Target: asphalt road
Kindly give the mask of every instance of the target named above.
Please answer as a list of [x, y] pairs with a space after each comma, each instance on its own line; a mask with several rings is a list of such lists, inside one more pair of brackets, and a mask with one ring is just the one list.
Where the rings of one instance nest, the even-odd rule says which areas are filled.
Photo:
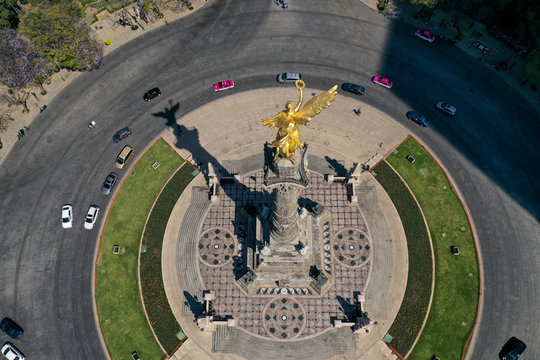
[[[183, 115], [220, 95], [211, 91], [211, 84], [218, 80], [235, 79], [237, 92], [276, 86], [275, 77], [278, 72], [299, 71], [310, 87], [325, 89], [332, 84], [350, 80], [366, 86], [366, 93], [361, 100], [381, 109], [409, 128], [434, 152], [449, 172], [465, 199], [476, 227], [483, 261], [484, 287], [484, 310], [478, 324], [478, 339], [471, 359], [494, 359], [509, 336], [517, 336], [529, 344], [523, 359], [540, 359], [539, 234], [539, 194], [536, 146], [540, 138], [538, 116], [521, 97], [472, 58], [440, 40], [430, 44], [415, 38], [411, 26], [384, 18], [354, 0], [291, 2], [288, 10], [282, 11], [270, 1], [209, 1], [206, 7], [176, 22], [139, 37], [106, 57], [103, 66], [98, 70], [83, 74], [66, 87], [34, 122], [24, 139], [18, 142], [0, 169], [0, 245], [0, 315], [15, 318], [25, 329], [25, 335], [15, 344], [31, 359], [104, 359], [93, 308], [92, 275], [100, 218], [96, 230], [83, 230], [83, 219], [89, 205], [98, 204], [104, 214], [110, 199], [100, 194], [101, 183], [113, 168], [114, 157], [127, 142], [141, 151], [156, 135]], [[74, 204], [74, 229], [65, 232], [60, 225], [60, 208], [65, 203]], [[404, 114], [413, 108], [432, 118], [432, 126], [424, 129], [408, 122]], [[458, 116], [452, 120], [434, 111], [433, 103], [445, 99], [458, 107]], [[390, 91], [370, 83], [370, 78], [377, 73], [391, 77], [396, 86]], [[115, 145], [111, 139], [113, 132], [125, 126], [131, 127], [134, 134], [126, 141]], [[143, 91], [159, 85], [164, 95], [149, 104], [142, 101]], [[156, 114], [176, 105], [179, 109], [165, 117]], [[97, 127], [88, 131], [87, 125], [93, 119]], [[8, 338], [1, 333], [0, 342]]]

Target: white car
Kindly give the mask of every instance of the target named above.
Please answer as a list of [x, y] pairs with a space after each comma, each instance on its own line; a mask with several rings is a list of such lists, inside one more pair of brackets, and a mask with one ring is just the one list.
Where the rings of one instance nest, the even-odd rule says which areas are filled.
[[98, 206], [92, 205], [89, 208], [85, 219], [84, 228], [89, 230], [93, 229], [98, 217], [100, 209]]
[[5, 343], [1, 350], [2, 354], [5, 359], [12, 360], [24, 360], [26, 359], [24, 355], [13, 345], [11, 343], [7, 342], [8, 343]]
[[71, 228], [72, 226], [72, 215], [73, 217], [72, 205], [68, 204], [65, 204], [62, 208], [62, 226], [64, 229]]

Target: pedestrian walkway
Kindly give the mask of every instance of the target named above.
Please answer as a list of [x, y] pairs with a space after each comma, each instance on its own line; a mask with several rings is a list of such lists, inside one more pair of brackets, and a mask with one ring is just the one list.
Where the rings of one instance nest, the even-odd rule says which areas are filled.
[[[234, 164], [262, 153], [264, 142], [274, 138], [276, 131], [253, 121], [271, 116], [283, 107], [286, 100], [297, 96], [297, 90], [291, 87], [263, 89], [235, 94], [209, 103], [179, 119], [179, 124], [184, 130], [179, 134], [172, 128], [165, 130], [161, 136], [185, 158], [195, 163], [213, 161], [219, 164]], [[200, 231], [198, 223], [208, 211], [206, 207], [209, 203], [207, 193], [193, 192], [191, 187], [185, 190], [172, 213], [164, 238], [163, 278], [171, 307], [188, 339], [174, 355], [174, 359], [240, 359], [236, 354], [212, 352], [214, 344], [225, 352], [241, 348], [244, 356], [252, 357], [255, 342], [249, 340], [247, 333], [234, 331], [221, 334], [220, 340], [212, 341], [211, 333], [200, 331], [193, 322], [193, 314], [185, 306], [183, 295], [186, 289], [197, 302], [201, 299], [203, 282], [200, 278], [199, 267], [184, 260], [198, 258], [194, 248], [198, 237], [192, 230]], [[401, 303], [407, 274], [407, 263], [405, 238], [391, 201], [373, 178], [369, 174], [359, 188], [359, 193], [363, 194], [359, 204], [369, 225], [372, 236], [396, 240], [388, 243], [374, 242], [374, 263], [366, 293], [365, 309], [378, 323], [369, 335], [363, 334], [354, 335], [357, 350], [348, 355], [335, 355], [330, 358], [335, 360], [358, 359], [380, 360], [397, 359], [381, 340], [392, 323]], [[381, 159], [407, 136], [408, 131], [385, 114], [365, 104], [361, 104], [362, 113], [359, 117], [352, 112], [353, 108], [358, 107], [358, 99], [339, 95], [329, 109], [316, 117], [311, 124], [301, 128], [302, 140], [309, 144], [310, 153], [314, 156], [338, 163], [349, 169], [356, 162], [367, 162], [371, 159]], [[329, 332], [322, 336], [295, 342], [290, 342], [283, 348], [283, 343], [257, 338], [257, 348], [264, 348], [268, 357], [280, 349], [282, 355], [296, 350], [312, 359], [324, 358], [323, 354], [330, 354], [333, 346], [340, 344]], [[217, 112], [225, 115], [217, 124], [208, 114]], [[194, 181], [196, 186], [204, 185], [204, 178], [201, 173]], [[325, 351], [313, 352], [320, 344], [326, 344]], [[321, 162], [312, 164], [310, 159], [310, 169], [320, 166]], [[239, 106], [243, 109], [242, 113], [231, 111]], [[304, 91], [309, 94], [314, 90], [309, 88]], [[191, 248], [186, 248], [191, 239]], [[192, 224], [194, 216], [197, 223]]]
[[[0, 151], [0, 167], [14, 145], [18, 141], [25, 141], [19, 136], [21, 128], [24, 132], [31, 131], [31, 123], [40, 113], [40, 108], [46, 107], [59, 92], [81, 73], [73, 72], [64, 69], [52, 75], [49, 82], [44, 85], [47, 95], [41, 95], [38, 87], [30, 89], [31, 95], [26, 102], [29, 110], [29, 114], [22, 114], [22, 106], [13, 106], [9, 107], [4, 103], [0, 103], [0, 114], [7, 113], [13, 118], [14, 122], [9, 122], [7, 131], [0, 133], [0, 140], [2, 144]], [[105, 44], [106, 39], [110, 39], [110, 45], [104, 45], [104, 55], [110, 53], [124, 44], [148, 31], [167, 25], [168, 23], [190, 14], [204, 6], [207, 0], [190, 0], [193, 6], [193, 10], [184, 9], [176, 12], [166, 9], [162, 9], [163, 14], [163, 18], [159, 19], [155, 17], [148, 17], [148, 25], [141, 20], [137, 20], [143, 25], [136, 30], [131, 30], [129, 26], [122, 27], [117, 21], [119, 11], [110, 15], [106, 12], [102, 12], [97, 15], [100, 20], [91, 25], [91, 29], [100, 44]], [[7, 88], [2, 90], [7, 92]], [[43, 109], [44, 113], [48, 110]]]

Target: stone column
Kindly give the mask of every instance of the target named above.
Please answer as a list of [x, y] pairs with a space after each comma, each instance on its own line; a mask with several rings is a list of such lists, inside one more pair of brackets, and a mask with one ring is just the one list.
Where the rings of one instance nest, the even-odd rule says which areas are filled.
[[270, 227], [270, 245], [275, 244], [275, 245], [296, 244], [299, 238], [298, 209], [298, 202], [300, 191], [308, 186], [309, 182], [307, 175], [307, 145], [298, 151], [290, 160], [280, 156], [275, 157], [275, 150], [267, 144], [265, 146], [265, 176], [264, 183], [267, 188], [272, 191], [272, 215]]
[[291, 244], [295, 243], [299, 233], [298, 224], [298, 200], [300, 189], [299, 187], [291, 184], [281, 183], [274, 187], [272, 191], [272, 215], [271, 238], [281, 244]]

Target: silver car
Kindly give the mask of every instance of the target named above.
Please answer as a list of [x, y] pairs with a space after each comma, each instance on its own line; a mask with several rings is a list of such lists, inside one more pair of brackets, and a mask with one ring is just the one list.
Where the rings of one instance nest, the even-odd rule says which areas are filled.
[[101, 193], [104, 195], [109, 195], [115, 185], [119, 175], [114, 172], [111, 172], [107, 177], [103, 184], [101, 189]]
[[8, 342], [6, 343], [5, 343], [1, 350], [1, 352], [4, 358], [10, 360], [24, 360], [26, 359], [24, 355], [12, 344]]
[[277, 81], [280, 83], [293, 83], [297, 80], [301, 80], [301, 74], [297, 73], [292, 73], [288, 72], [286, 73], [282, 73], [277, 76]]

